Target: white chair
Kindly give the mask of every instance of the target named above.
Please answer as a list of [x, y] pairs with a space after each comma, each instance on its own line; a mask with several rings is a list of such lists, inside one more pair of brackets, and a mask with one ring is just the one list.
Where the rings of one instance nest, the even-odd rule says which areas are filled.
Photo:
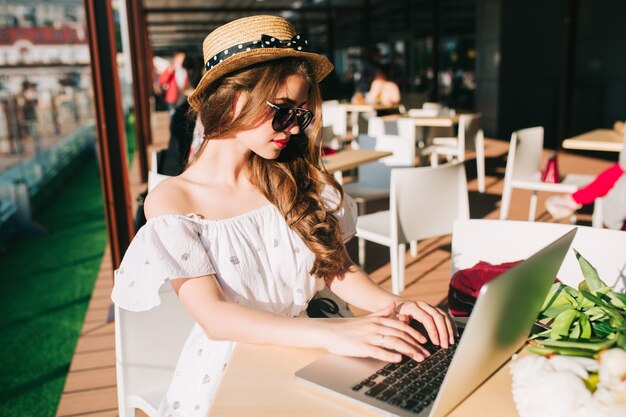
[[437, 109], [409, 109], [407, 113], [409, 117], [435, 117], [439, 115], [439, 110]]
[[316, 141], [316, 146], [321, 146], [335, 150], [339, 150], [341, 147], [342, 141], [341, 143], [340, 138], [335, 135], [334, 131], [332, 126], [322, 126], [319, 132], [318, 137]]
[[336, 135], [345, 137], [348, 131], [347, 126], [348, 119], [346, 107], [335, 101], [325, 101], [322, 105], [322, 122], [323, 126], [332, 126], [333, 130]]
[[140, 409], [151, 417], [156, 415], [161, 400], [164, 396], [172, 378], [178, 358], [184, 344], [195, 322], [184, 308], [173, 291], [160, 293], [161, 304], [149, 311], [137, 312], [128, 311], [115, 306], [115, 325], [116, 367], [119, 417], [135, 417], [135, 409]]
[[[343, 190], [357, 202], [359, 210], [359, 214], [365, 214], [365, 208], [367, 204], [376, 201], [385, 200], [389, 198], [390, 191], [389, 191], [392, 167], [380, 161], [374, 162], [362, 165], [357, 168], [357, 174], [358, 180], [343, 184]], [[376, 149], [376, 138], [365, 135], [359, 135], [358, 140], [359, 144], [362, 149]]]
[[451, 233], [454, 220], [469, 218], [469, 207], [465, 169], [463, 162], [435, 167], [396, 168], [392, 170], [391, 177], [390, 210], [359, 216], [357, 223], [357, 235], [359, 239], [359, 261], [362, 266], [365, 262], [365, 239], [389, 247], [392, 273], [392, 291], [398, 295], [404, 288], [404, 257], [407, 243], [422, 239]]
[[422, 105], [422, 109], [427, 110], [435, 110], [438, 112], [442, 111], [446, 107], [442, 104], [437, 102], [424, 102]]
[[[513, 189], [524, 189], [532, 191], [528, 221], [534, 221], [536, 216], [537, 196], [539, 191], [562, 193], [572, 193], [593, 180], [594, 176], [571, 174], [567, 175], [558, 183], [548, 183], [541, 181], [543, 144], [544, 136], [544, 127], [533, 127], [513, 132], [508, 154], [499, 219], [504, 221], [508, 216]], [[602, 227], [601, 208], [600, 198], [595, 204], [592, 221], [593, 227]]]
[[[368, 125], [368, 136], [376, 138], [375, 150], [392, 152], [392, 155], [381, 159], [380, 162], [390, 166], [415, 166], [416, 158], [416, 133], [414, 121], [409, 118], [399, 118], [391, 120], [386, 120], [380, 117], [370, 117]], [[360, 142], [358, 146], [362, 147]]]
[[432, 166], [437, 166], [439, 162], [439, 156], [444, 155], [448, 161], [454, 160], [465, 161], [465, 152], [474, 148], [477, 168], [478, 191], [483, 194], [485, 190], [485, 166], [484, 133], [481, 127], [482, 114], [475, 114], [461, 115], [459, 119], [458, 137], [437, 137], [432, 139], [432, 145], [422, 151], [422, 155], [430, 155], [430, 162]]
[[159, 162], [162, 162], [164, 157], [167, 150], [163, 149], [156, 151], [153, 150], [151, 154], [151, 163], [150, 169], [148, 172], [148, 192], [155, 188], [159, 183], [165, 179], [169, 178], [170, 176], [158, 173]]
[[[455, 221], [453, 233], [451, 271], [453, 275], [458, 270], [472, 267], [480, 260], [494, 264], [525, 259], [576, 226], [578, 230], [571, 247], [575, 249], [597, 269], [600, 277], [607, 285], [614, 286], [619, 291], [626, 287], [626, 233], [620, 231], [562, 224], [503, 220], [480, 220]], [[570, 248], [556, 277], [564, 283], [577, 288], [579, 282], [584, 279], [578, 262], [572, 249]]]

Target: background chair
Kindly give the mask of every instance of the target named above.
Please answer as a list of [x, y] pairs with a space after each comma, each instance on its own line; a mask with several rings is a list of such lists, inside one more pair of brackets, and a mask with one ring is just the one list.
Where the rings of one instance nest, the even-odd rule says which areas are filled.
[[415, 108], [411, 108], [413, 109], [409, 109], [407, 113], [409, 117], [435, 117], [439, 115], [439, 109], [429, 109]]
[[[362, 165], [357, 168], [357, 180], [343, 184], [344, 191], [354, 199], [358, 205], [359, 215], [366, 214], [366, 208], [368, 204], [378, 201], [388, 200], [390, 194], [391, 166], [379, 161], [374, 162]], [[376, 149], [376, 138], [366, 135], [359, 135], [358, 140], [359, 144], [362, 149]]]
[[[415, 166], [416, 160], [416, 130], [414, 122], [409, 118], [400, 118], [389, 120], [379, 117], [370, 117], [368, 125], [368, 137], [375, 137], [375, 142], [374, 149], [381, 151], [388, 151], [393, 153], [393, 155], [383, 158], [379, 161], [389, 166]], [[359, 137], [359, 147], [364, 147], [361, 142], [363, 138]]]
[[151, 163], [150, 169], [148, 172], [148, 192], [155, 188], [160, 182], [169, 177], [170, 176], [159, 173], [159, 169], [163, 164], [164, 159], [168, 149], [162, 149], [157, 151], [153, 150], [151, 154]]
[[407, 243], [422, 239], [451, 233], [454, 220], [469, 218], [469, 206], [465, 170], [463, 162], [435, 167], [397, 168], [391, 171], [390, 210], [359, 216], [357, 223], [357, 235], [359, 239], [359, 261], [362, 267], [365, 263], [365, 239], [389, 247], [392, 273], [392, 291], [398, 295], [404, 288], [404, 257]]
[[431, 140], [433, 144], [422, 151], [422, 155], [430, 155], [430, 161], [432, 166], [437, 166], [439, 161], [439, 156], [443, 154], [449, 162], [450, 160], [465, 161], [465, 152], [474, 148], [477, 168], [478, 191], [483, 194], [485, 190], [485, 164], [484, 133], [481, 127], [482, 114], [477, 114], [461, 115], [459, 119], [458, 137], [436, 137]]
[[[478, 261], [486, 261], [494, 264], [525, 259], [576, 226], [578, 230], [571, 247], [581, 253], [598, 271], [600, 278], [608, 285], [614, 285], [618, 291], [625, 289], [626, 279], [626, 234], [620, 231], [562, 224], [520, 221], [482, 220], [474, 220], [455, 221], [452, 242], [452, 252], [451, 273], [474, 266]], [[572, 249], [569, 250], [556, 276], [564, 283], [577, 288], [579, 282], [584, 279], [578, 262]]]
[[438, 112], [442, 111], [445, 107], [443, 104], [436, 102], [424, 102], [422, 105], [422, 109], [427, 110], [435, 110]]
[[128, 311], [115, 306], [115, 323], [116, 367], [119, 417], [135, 417], [135, 409], [140, 409], [151, 417], [155, 416], [161, 400], [165, 394], [173, 375], [180, 352], [195, 322], [181, 304], [174, 291], [160, 293], [161, 304], [149, 311], [137, 312]]
[[322, 104], [322, 141], [324, 146], [328, 146], [334, 149], [341, 149], [343, 146], [343, 142], [347, 139], [348, 131], [348, 119], [346, 107], [340, 104], [336, 101], [324, 101]]
[[[513, 132], [508, 153], [500, 213], [500, 220], [505, 220], [508, 216], [513, 189], [524, 189], [532, 191], [528, 221], [534, 221], [536, 216], [538, 191], [564, 193], [572, 193], [593, 180], [594, 176], [586, 175], [569, 174], [562, 178], [560, 183], [548, 183], [541, 181], [543, 141], [544, 137], [544, 127], [533, 127]], [[600, 198], [595, 204], [592, 221], [593, 227], [602, 227], [601, 208]]]

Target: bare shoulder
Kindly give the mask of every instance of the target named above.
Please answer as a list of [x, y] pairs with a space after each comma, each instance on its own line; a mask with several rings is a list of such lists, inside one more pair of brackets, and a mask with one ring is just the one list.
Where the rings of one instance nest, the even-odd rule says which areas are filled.
[[144, 207], [144, 211], [147, 219], [161, 215], [172, 214], [187, 214], [191, 205], [190, 200], [191, 196], [185, 181], [179, 177], [173, 177], [162, 181], [152, 190], [148, 194], [145, 200]]

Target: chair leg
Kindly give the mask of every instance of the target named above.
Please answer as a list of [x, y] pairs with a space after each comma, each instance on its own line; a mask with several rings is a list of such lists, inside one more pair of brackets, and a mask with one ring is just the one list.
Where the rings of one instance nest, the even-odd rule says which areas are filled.
[[119, 414], [119, 417], [135, 417], [136, 415], [136, 409], [133, 407], [123, 407], [125, 408], [120, 407], [118, 410]]
[[477, 170], [478, 190], [481, 194], [485, 192], [485, 166], [484, 147], [484, 143], [476, 143], [476, 156]]
[[435, 166], [434, 167], [438, 166], [438, 154], [434, 152], [430, 154], [430, 160], [431, 166]]
[[413, 258], [417, 257], [418, 253], [418, 242], [416, 241], [411, 241], [410, 244], [410, 253]]
[[537, 191], [533, 191], [530, 199], [529, 216], [528, 221], [533, 222], [535, 221], [536, 217], [537, 202], [538, 198], [538, 193]]
[[399, 251], [397, 245], [393, 243], [390, 246], [390, 255], [391, 271], [391, 275], [392, 293], [399, 295], [400, 291], [398, 287], [399, 281], [398, 273], [399, 273], [398, 255]]
[[501, 220], [505, 220], [507, 219], [509, 210], [512, 191], [512, 189], [509, 185], [505, 183], [504, 187], [501, 201], [500, 214], [499, 219]]
[[365, 260], [366, 254], [365, 252], [366, 240], [360, 237], [358, 239], [358, 258], [359, 264], [361, 268], [365, 268]]
[[397, 269], [398, 273], [397, 288], [397, 293], [395, 294], [400, 294], [405, 288], [405, 259], [406, 245], [401, 243], [398, 247], [398, 254]]
[[592, 216], [592, 227], [601, 228], [605, 227], [604, 226], [603, 219], [603, 198], [597, 198], [594, 203], [594, 210]]

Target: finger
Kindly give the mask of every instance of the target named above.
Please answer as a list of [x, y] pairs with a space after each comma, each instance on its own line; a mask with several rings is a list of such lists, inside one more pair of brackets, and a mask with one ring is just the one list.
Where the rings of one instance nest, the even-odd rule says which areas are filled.
[[413, 303], [403, 312], [410, 314], [412, 318], [418, 321], [422, 324], [426, 331], [431, 342], [436, 345], [440, 344], [439, 338], [439, 334], [433, 317], [426, 311], [422, 308], [421, 303], [419, 306], [417, 303]]
[[392, 362], [396, 363], [401, 362], [402, 358], [401, 354], [396, 352], [390, 351], [380, 347], [374, 345], [370, 345], [370, 347], [367, 352], [367, 356], [387, 362]]
[[401, 321], [405, 323], [409, 323], [410, 321], [410, 317], [407, 315], [402, 314], [398, 314], [396, 318]]
[[421, 361], [431, 354], [420, 344], [416, 342], [414, 338], [402, 331], [390, 328], [381, 328], [382, 333], [386, 337], [380, 340], [384, 342], [382, 347], [396, 350], [416, 360]]
[[406, 340], [401, 337], [397, 337], [391, 335], [384, 337], [384, 346], [380, 346], [386, 349], [398, 352], [415, 360], [420, 362], [425, 359], [425, 354], [420, 350], [419, 350], [418, 346], [406, 341]]
[[402, 321], [391, 319], [380, 319], [379, 323], [384, 326], [397, 329], [407, 333], [420, 344], [424, 344], [428, 342], [428, 339], [418, 331], [409, 325], [409, 324]]
[[429, 314], [432, 318], [434, 322], [440, 343], [439, 344], [444, 348], [448, 348], [450, 344], [450, 338], [452, 334], [449, 330], [447, 320], [447, 316], [442, 312], [438, 309], [426, 303], [421, 303], [420, 307]]
[[444, 312], [445, 317], [449, 332], [449, 341], [451, 345], [455, 343], [455, 339], [458, 337], [458, 333], [456, 329], [456, 326], [454, 322], [450, 317], [449, 315]]
[[381, 327], [379, 331], [381, 335], [380, 343], [381, 347], [389, 347], [382, 342], [387, 339], [382, 338], [384, 337], [393, 337], [404, 340], [404, 342], [411, 346], [420, 353], [425, 356], [430, 356], [429, 352], [409, 334], [402, 330], [390, 327]]

